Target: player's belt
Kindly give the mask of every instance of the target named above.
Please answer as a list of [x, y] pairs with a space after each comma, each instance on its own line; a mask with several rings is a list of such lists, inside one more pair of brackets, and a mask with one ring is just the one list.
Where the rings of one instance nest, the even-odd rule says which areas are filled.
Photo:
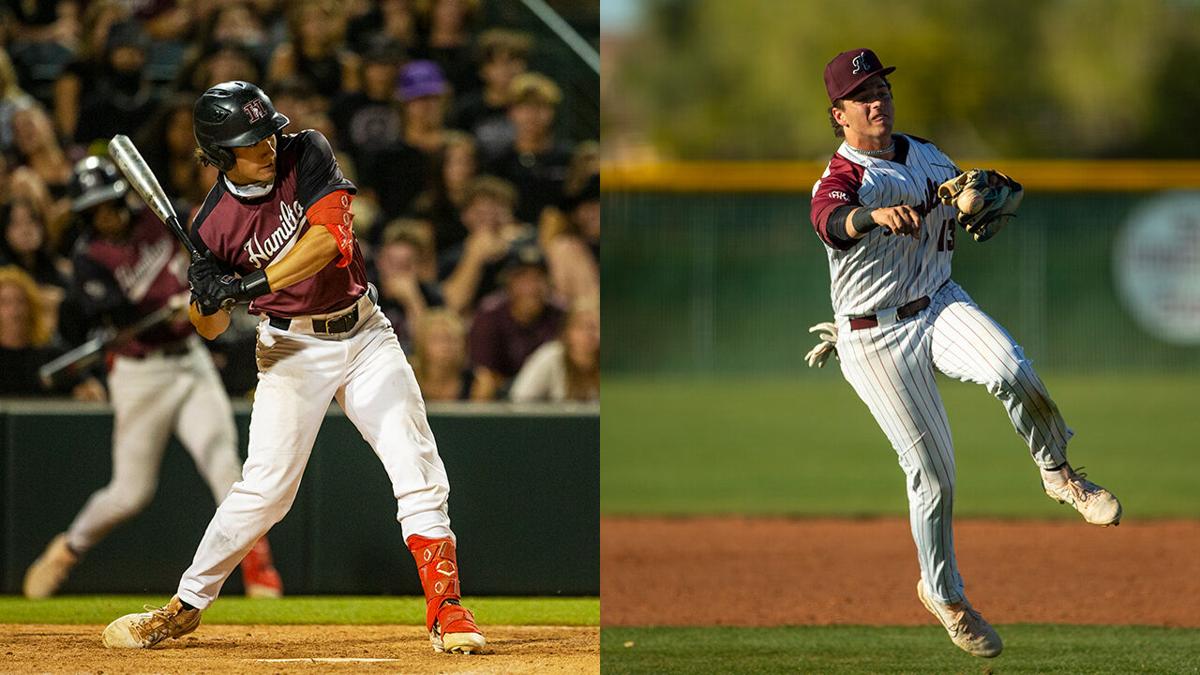
[[[331, 318], [311, 318], [311, 332], [315, 334], [331, 335], [349, 332], [355, 327], [360, 317], [358, 300], [349, 309], [342, 314]], [[283, 330], [289, 330], [293, 319], [269, 316], [268, 321], [272, 327]], [[368, 284], [367, 297], [373, 304], [377, 304], [378, 293], [373, 284]]]
[[[930, 299], [927, 295], [899, 307], [895, 311], [895, 320], [901, 320], [909, 318], [921, 312], [930, 305]], [[876, 327], [880, 323], [877, 315], [862, 316], [864, 317], [850, 318], [850, 324], [851, 330], [858, 330]]]

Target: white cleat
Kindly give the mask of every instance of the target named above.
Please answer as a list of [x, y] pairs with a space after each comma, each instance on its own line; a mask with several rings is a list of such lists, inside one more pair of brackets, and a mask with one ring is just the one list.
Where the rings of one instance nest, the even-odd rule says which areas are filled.
[[159, 609], [146, 606], [147, 612], [125, 615], [115, 620], [106, 627], [102, 635], [104, 647], [114, 649], [125, 649], [150, 648], [168, 638], [176, 639], [194, 631], [199, 626], [201, 619], [201, 609], [185, 610], [177, 595], [165, 606]]
[[441, 653], [464, 654], [480, 653], [486, 645], [483, 634], [473, 633], [452, 633], [439, 637], [431, 632], [431, 643], [435, 652]]
[[31, 599], [45, 599], [55, 594], [68, 577], [70, 570], [77, 564], [79, 557], [68, 548], [66, 533], [61, 533], [54, 538], [43, 553], [31, 564], [24, 577], [23, 589], [24, 596]]
[[1001, 638], [992, 626], [965, 599], [959, 603], [942, 603], [929, 597], [926, 592], [923, 580], [918, 579], [917, 588], [918, 597], [930, 613], [936, 617], [947, 631], [954, 644], [971, 655], [986, 658], [993, 658], [1001, 653], [1003, 646]]
[[450, 600], [441, 606], [430, 631], [430, 641], [435, 653], [469, 654], [481, 652], [485, 646], [485, 639], [475, 621], [472, 613], [461, 605], [458, 600]]
[[1049, 497], [1060, 503], [1069, 504], [1079, 512], [1088, 523], [1103, 526], [1118, 526], [1122, 515], [1122, 508], [1118, 499], [1108, 490], [1086, 479], [1086, 474], [1072, 469], [1068, 464], [1061, 469], [1054, 471], [1041, 470], [1044, 490]]

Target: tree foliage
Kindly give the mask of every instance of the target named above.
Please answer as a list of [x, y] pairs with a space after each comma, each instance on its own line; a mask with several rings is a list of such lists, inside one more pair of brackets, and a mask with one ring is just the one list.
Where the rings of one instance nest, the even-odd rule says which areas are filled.
[[1200, 47], [1200, 2], [1181, 0], [1000, 0], [934, 1], [857, 0], [848, 3], [817, 0], [653, 0], [648, 2], [643, 35], [616, 65], [613, 88], [630, 101], [646, 137], [665, 154], [687, 159], [787, 159], [824, 157], [836, 143], [827, 123], [828, 101], [821, 76], [826, 62], [839, 51], [868, 46], [897, 71], [891, 76], [897, 108], [897, 129], [932, 138], [955, 156], [1192, 158], [1200, 156], [1200, 137], [1193, 130], [1200, 106], [1200, 77], [1196, 73]]

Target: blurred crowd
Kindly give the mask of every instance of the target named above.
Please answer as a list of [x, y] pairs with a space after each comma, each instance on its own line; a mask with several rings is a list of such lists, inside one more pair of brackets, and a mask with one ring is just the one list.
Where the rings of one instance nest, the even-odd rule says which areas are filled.
[[[360, 189], [354, 204], [356, 233], [382, 304], [412, 362], [426, 400], [599, 400], [599, 143], [560, 136], [563, 89], [538, 69], [538, 47], [532, 34], [484, 23], [486, 0], [89, 0], [34, 0], [7, 3], [0, 30], [0, 359], [0, 396], [66, 395], [97, 400], [105, 395], [103, 367], [49, 391], [37, 379], [38, 366], [84, 341], [104, 326], [80, 325], [71, 297], [80, 293], [72, 261], [90, 226], [72, 210], [73, 167], [89, 155], [102, 153], [115, 133], [132, 137], [182, 216], [190, 221], [216, 179], [215, 169], [196, 162], [191, 107], [199, 93], [221, 81], [244, 80], [259, 84], [291, 122], [285, 133], [317, 128], [331, 141], [343, 171]], [[242, 313], [227, 333], [210, 345], [230, 394], [245, 395], [255, 386], [254, 319]]]

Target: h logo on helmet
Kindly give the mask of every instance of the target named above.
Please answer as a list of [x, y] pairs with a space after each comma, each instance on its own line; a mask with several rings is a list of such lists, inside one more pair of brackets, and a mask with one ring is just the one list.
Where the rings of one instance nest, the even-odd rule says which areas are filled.
[[872, 68], [871, 64], [866, 61], [865, 52], [862, 52], [851, 61], [854, 68], [851, 75], [861, 72], [869, 72]]
[[267, 116], [267, 110], [262, 100], [255, 99], [250, 101], [243, 106], [243, 110], [251, 124], [255, 123]]

